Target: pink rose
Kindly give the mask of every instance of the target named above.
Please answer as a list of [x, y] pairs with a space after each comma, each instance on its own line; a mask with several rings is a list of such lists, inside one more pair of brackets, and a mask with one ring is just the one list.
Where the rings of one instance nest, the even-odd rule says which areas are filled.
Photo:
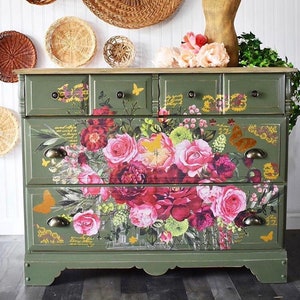
[[136, 155], [137, 153], [137, 147], [136, 142], [134, 138], [125, 133], [126, 134], [117, 134], [115, 138], [113, 138], [109, 139], [107, 145], [103, 150], [103, 152], [109, 163], [110, 164], [112, 165], [131, 161]]
[[90, 185], [95, 184], [93, 187], [84, 187], [81, 189], [85, 197], [90, 196], [94, 196], [101, 195], [103, 200], [107, 200], [109, 196], [107, 187], [106, 189], [98, 186], [96, 186], [96, 184], [103, 184], [103, 180], [99, 177], [99, 175], [92, 170], [88, 165], [83, 164], [82, 166], [83, 172], [81, 172], [78, 176], [78, 183], [86, 185]]
[[204, 67], [226, 67], [229, 61], [229, 56], [223, 43], [218, 43], [214, 42], [216, 43], [212, 43], [204, 45], [200, 50], [197, 55], [197, 59], [199, 66]]
[[167, 231], [165, 231], [161, 233], [160, 238], [161, 241], [166, 243], [167, 244], [170, 242], [172, 242], [172, 236], [171, 232]]
[[213, 156], [212, 150], [208, 143], [202, 139], [198, 139], [191, 142], [187, 140], [185, 140], [180, 143], [176, 145], [175, 159], [175, 163], [176, 163], [179, 169], [186, 173], [191, 177], [198, 176], [202, 169], [206, 167], [208, 163], [212, 160]]
[[192, 32], [188, 32], [183, 38], [183, 40], [181, 46], [184, 49], [191, 50], [196, 54], [198, 53], [201, 47], [207, 43], [207, 37], [203, 35], [199, 34], [196, 35]]
[[75, 214], [73, 218], [73, 225], [74, 229], [77, 233], [87, 235], [89, 236], [97, 234], [98, 231], [100, 227], [100, 217], [91, 210], [89, 210], [84, 212]]
[[211, 208], [215, 217], [221, 217], [225, 223], [229, 223], [233, 221], [240, 212], [245, 210], [247, 201], [245, 192], [241, 190], [234, 186], [227, 186], [223, 188], [223, 195], [217, 199], [212, 203]]
[[173, 163], [174, 157], [174, 149], [173, 144], [171, 140], [167, 135], [163, 133], [157, 134], [152, 134], [150, 138], [141, 138], [138, 142], [138, 155], [136, 158], [137, 160], [142, 162], [144, 165], [150, 168], [161, 168], [165, 169], [169, 167]]
[[129, 217], [131, 221], [132, 224], [138, 227], [146, 228], [147, 227], [152, 225], [157, 219], [157, 213], [154, 207], [150, 205], [144, 204], [138, 206], [137, 205], [131, 208]]
[[223, 188], [218, 186], [214, 186], [210, 187], [210, 186], [201, 185], [196, 187], [197, 193], [199, 197], [203, 200], [203, 203], [207, 204], [211, 204], [213, 203], [223, 195]]

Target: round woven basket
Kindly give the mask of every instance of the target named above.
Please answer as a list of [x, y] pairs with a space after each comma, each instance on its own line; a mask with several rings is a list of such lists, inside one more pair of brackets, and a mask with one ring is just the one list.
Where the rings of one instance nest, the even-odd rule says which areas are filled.
[[115, 26], [125, 28], [140, 28], [152, 25], [160, 22], [171, 16], [179, 7], [183, 0], [82, 0], [92, 12], [104, 21]]
[[29, 3], [37, 5], [44, 5], [52, 3], [56, 1], [57, 0], [27, 0]]
[[0, 107], [0, 156], [4, 155], [10, 151], [15, 145], [18, 139], [19, 133], [19, 129], [17, 120], [10, 110], [6, 108], [2, 107]]
[[18, 76], [13, 72], [15, 69], [28, 68], [32, 68], [36, 66], [37, 55], [35, 47], [32, 41], [25, 35], [19, 32], [15, 31], [5, 31], [0, 33], [0, 80], [6, 82], [18, 82]]
[[135, 50], [134, 45], [127, 37], [123, 36], [113, 36], [106, 42], [103, 49], [103, 53], [105, 61], [112, 67], [126, 67], [130, 66], [133, 62], [135, 57]]
[[65, 67], [78, 67], [87, 64], [95, 55], [97, 47], [97, 43], [95, 33], [88, 23], [83, 20], [76, 17], [64, 17], [59, 19], [51, 25], [46, 34], [45, 42], [46, 46], [46, 50], [53, 61], [60, 66]]

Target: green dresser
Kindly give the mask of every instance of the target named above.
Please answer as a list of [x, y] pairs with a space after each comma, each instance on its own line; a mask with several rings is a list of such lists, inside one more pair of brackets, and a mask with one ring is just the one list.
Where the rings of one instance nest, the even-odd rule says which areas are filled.
[[232, 267], [246, 266], [263, 282], [287, 282], [287, 256], [284, 246], [286, 203], [288, 126], [287, 119], [289, 108], [291, 69], [285, 68], [215, 68], [211, 69], [44, 69], [18, 70], [20, 87], [20, 108], [22, 120], [24, 187], [25, 233], [26, 238], [25, 277], [27, 285], [50, 285], [63, 269], [111, 268], [118, 269], [137, 267], [152, 275], [160, 275], [173, 268]]

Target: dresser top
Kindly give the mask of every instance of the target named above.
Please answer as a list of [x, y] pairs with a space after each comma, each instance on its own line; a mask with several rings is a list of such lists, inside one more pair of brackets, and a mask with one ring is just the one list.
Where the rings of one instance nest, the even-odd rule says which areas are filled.
[[227, 68], [35, 68], [21, 69], [15, 70], [15, 73], [20, 74], [86, 74], [129, 74], [127, 73], [136, 74], [149, 74], [166, 73], [170, 74], [174, 73], [189, 74], [193, 73], [197, 74], [206, 73], [290, 73], [298, 71], [296, 68], [278, 67], [262, 67], [264, 68], [256, 67], [229, 67]]

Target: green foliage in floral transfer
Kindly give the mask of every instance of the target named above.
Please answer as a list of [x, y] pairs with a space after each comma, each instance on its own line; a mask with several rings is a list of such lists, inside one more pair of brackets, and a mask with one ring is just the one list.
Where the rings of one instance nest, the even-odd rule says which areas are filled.
[[[238, 37], [239, 49], [239, 62], [240, 66], [251, 67], [293, 67], [293, 65], [290, 61], [289, 63], [287, 58], [283, 59], [280, 57], [277, 51], [270, 48], [261, 48], [262, 42], [251, 32], [249, 33], [243, 33]], [[292, 86], [292, 95], [291, 112], [289, 118], [289, 132], [291, 132], [297, 121], [297, 119], [300, 113], [300, 71], [296, 71], [298, 72], [293, 73], [291, 78]]]

